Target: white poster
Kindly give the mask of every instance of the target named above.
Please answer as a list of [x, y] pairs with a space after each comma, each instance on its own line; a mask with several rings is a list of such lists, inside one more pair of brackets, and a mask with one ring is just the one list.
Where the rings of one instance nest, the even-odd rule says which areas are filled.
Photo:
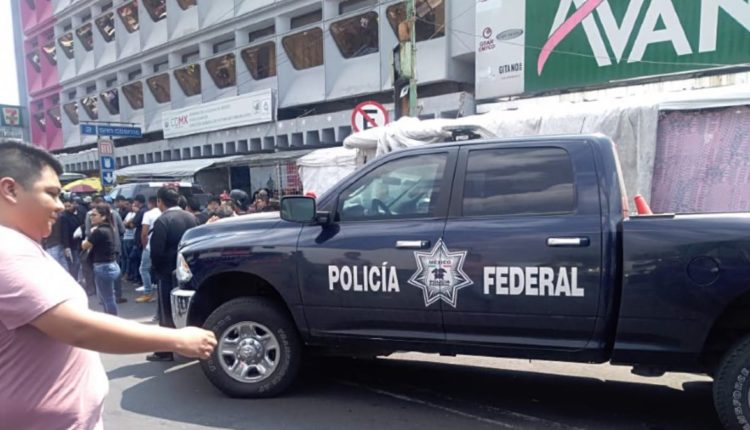
[[478, 98], [484, 99], [524, 93], [524, 89], [526, 20], [526, 0], [483, 0], [477, 2], [476, 11], [476, 90]]
[[194, 134], [274, 121], [274, 107], [272, 90], [268, 89], [238, 96], [176, 110], [167, 111], [162, 114], [163, 132], [165, 138], [172, 138]]

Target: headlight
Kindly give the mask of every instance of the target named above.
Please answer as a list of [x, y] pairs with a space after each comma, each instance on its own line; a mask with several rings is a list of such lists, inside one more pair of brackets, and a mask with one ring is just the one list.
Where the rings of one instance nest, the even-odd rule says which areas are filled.
[[192, 273], [188, 264], [182, 253], [178, 253], [177, 260], [176, 277], [179, 283], [183, 284], [189, 282], [192, 278]]

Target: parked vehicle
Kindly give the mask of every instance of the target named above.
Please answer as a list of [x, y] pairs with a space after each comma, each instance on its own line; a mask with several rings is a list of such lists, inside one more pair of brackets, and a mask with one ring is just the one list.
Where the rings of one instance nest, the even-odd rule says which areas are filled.
[[281, 212], [238, 217], [193, 229], [185, 234], [178, 259], [179, 287], [172, 292], [173, 314], [178, 326], [189, 324], [214, 330], [220, 342], [213, 355], [201, 365], [209, 380], [230, 397], [266, 397], [281, 394], [295, 378], [303, 349], [343, 355], [384, 355], [396, 351], [419, 351], [449, 355], [466, 354], [628, 365], [639, 375], [658, 376], [669, 370], [705, 373], [714, 376], [714, 401], [725, 428], [738, 429], [748, 425], [750, 407], [750, 214], [707, 214], [628, 216], [627, 201], [614, 143], [600, 135], [480, 141], [431, 145], [391, 153], [370, 163], [319, 198], [291, 197], [282, 199]]
[[158, 190], [164, 186], [171, 186], [177, 188], [180, 194], [188, 198], [197, 198], [201, 204], [201, 206], [205, 206], [210, 196], [204, 192], [202, 188], [199, 184], [195, 184], [188, 182], [139, 182], [135, 183], [128, 183], [116, 186], [108, 194], [113, 200], [119, 196], [131, 199], [140, 194], [144, 195], [147, 199], [152, 196], [156, 196]]

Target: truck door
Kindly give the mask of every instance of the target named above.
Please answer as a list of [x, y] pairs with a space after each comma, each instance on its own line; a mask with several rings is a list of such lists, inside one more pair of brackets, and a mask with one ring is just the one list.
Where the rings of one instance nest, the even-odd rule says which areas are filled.
[[335, 223], [328, 226], [304, 226], [300, 234], [298, 264], [301, 293], [309, 326], [313, 335], [334, 336], [356, 336], [362, 338], [444, 340], [440, 305], [431, 306], [425, 302], [423, 291], [408, 285], [408, 281], [418, 267], [413, 253], [428, 249], [438, 242], [443, 232], [457, 153], [456, 148], [413, 152], [397, 158], [389, 158], [366, 168], [360, 176], [352, 178], [338, 189], [334, 205]]
[[563, 145], [531, 143], [463, 147], [460, 151], [449, 214], [444, 235], [444, 243], [450, 253], [465, 253], [465, 262], [461, 268], [472, 284], [459, 290], [456, 302], [443, 307], [447, 341], [500, 347], [582, 349], [590, 339], [596, 324], [601, 286], [601, 242], [602, 222], [593, 149], [585, 142], [567, 142]]

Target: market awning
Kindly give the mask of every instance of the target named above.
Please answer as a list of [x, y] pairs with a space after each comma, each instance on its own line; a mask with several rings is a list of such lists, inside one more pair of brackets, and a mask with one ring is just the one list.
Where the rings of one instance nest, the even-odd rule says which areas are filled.
[[273, 165], [289, 161], [294, 161], [307, 154], [313, 151], [315, 149], [305, 149], [303, 150], [297, 150], [281, 151], [269, 153], [262, 153], [239, 156], [228, 160], [217, 163], [215, 167], [242, 166], [262, 166]]
[[162, 179], [168, 179], [172, 180], [176, 179], [191, 178], [200, 171], [215, 166], [222, 163], [226, 163], [238, 158], [242, 158], [242, 156], [230, 156], [228, 157], [172, 161], [131, 166], [120, 169], [115, 172], [119, 180], [121, 178], [127, 181], [139, 180]]

